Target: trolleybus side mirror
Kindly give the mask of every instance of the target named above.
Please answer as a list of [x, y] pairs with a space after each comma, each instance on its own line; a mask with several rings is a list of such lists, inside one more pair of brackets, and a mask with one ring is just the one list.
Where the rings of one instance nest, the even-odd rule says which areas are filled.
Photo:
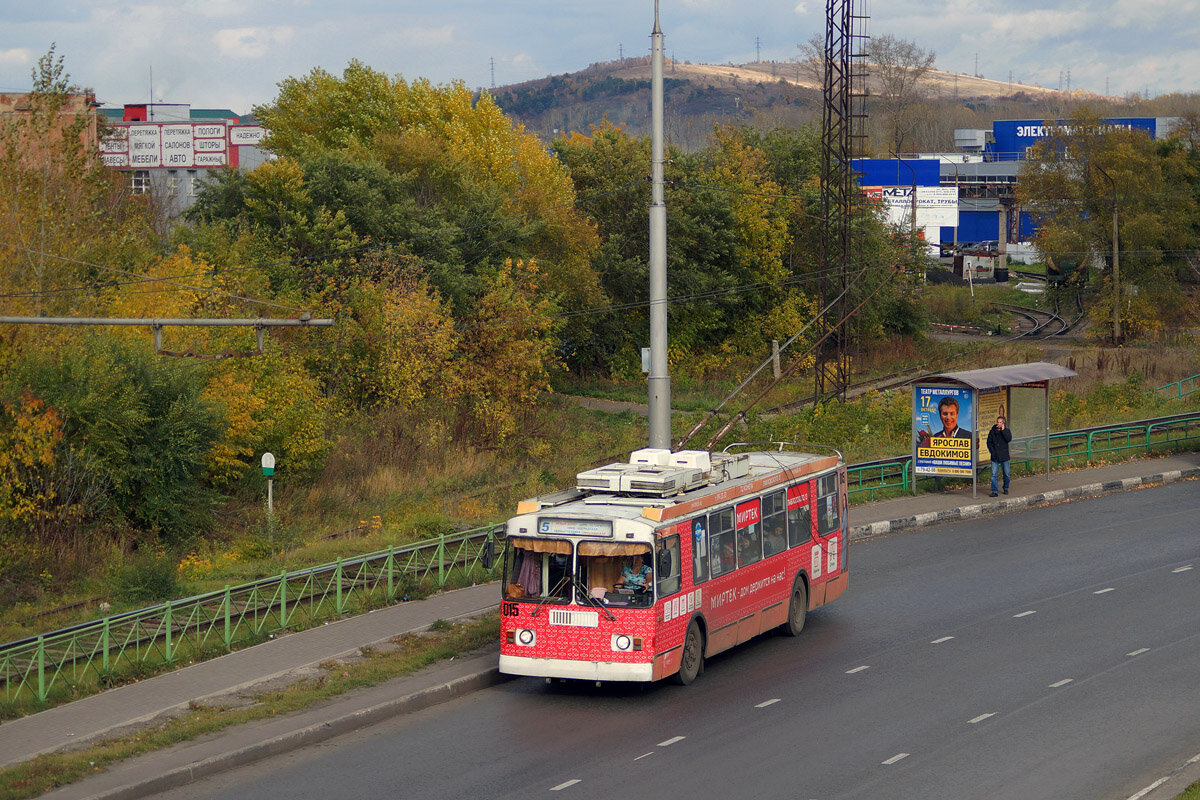
[[488, 534], [484, 542], [481, 554], [481, 563], [484, 569], [491, 570], [495, 563], [495, 549], [498, 542], [504, 531], [503, 526], [495, 526]]

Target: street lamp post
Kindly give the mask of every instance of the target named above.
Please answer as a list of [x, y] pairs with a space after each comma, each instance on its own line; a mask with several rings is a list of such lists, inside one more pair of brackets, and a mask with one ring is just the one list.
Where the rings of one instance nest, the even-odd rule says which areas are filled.
[[1119, 218], [1117, 194], [1114, 181], [1108, 173], [1097, 164], [1092, 164], [1109, 183], [1112, 194], [1112, 224], [1113, 272], [1112, 276], [1114, 297], [1113, 302], [1113, 318], [1112, 323], [1114, 344], [1119, 344], [1121, 340], [1120, 305], [1121, 298], [1119, 273]]

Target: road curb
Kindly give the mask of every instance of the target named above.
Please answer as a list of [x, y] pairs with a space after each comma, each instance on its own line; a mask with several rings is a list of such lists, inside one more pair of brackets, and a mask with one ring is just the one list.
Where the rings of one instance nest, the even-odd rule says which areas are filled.
[[509, 680], [492, 667], [413, 693], [341, 715], [332, 719], [273, 736], [256, 743], [223, 753], [216, 754], [135, 782], [88, 795], [89, 800], [132, 800], [171, 790], [234, 768], [248, 765], [264, 759], [314, 744], [375, 724], [395, 716], [415, 712]]
[[1095, 483], [1073, 488], [1052, 490], [1042, 493], [976, 504], [850, 527], [849, 536], [852, 540], [870, 538], [907, 529], [994, 515], [1010, 511], [1019, 510], [1054, 504], [1067, 500], [1101, 496], [1146, 486], [1169, 484], [1200, 477], [1200, 467], [1196, 467], [1101, 483]]

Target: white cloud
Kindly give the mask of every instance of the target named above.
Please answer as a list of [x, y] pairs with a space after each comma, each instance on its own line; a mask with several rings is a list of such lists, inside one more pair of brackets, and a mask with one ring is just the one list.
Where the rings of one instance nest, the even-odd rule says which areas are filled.
[[262, 59], [274, 46], [288, 43], [294, 37], [294, 30], [288, 26], [276, 26], [274, 27], [250, 27], [218, 30], [213, 36], [213, 41], [217, 46], [221, 55], [235, 58], [254, 59]]
[[808, 15], [809, 11], [807, 4], [802, 2], [797, 4], [794, 8], [794, 13], [799, 16], [803, 16]]
[[32, 63], [32, 58], [30, 50], [23, 48], [14, 48], [6, 50], [0, 50], [0, 65], [5, 66], [20, 66]]

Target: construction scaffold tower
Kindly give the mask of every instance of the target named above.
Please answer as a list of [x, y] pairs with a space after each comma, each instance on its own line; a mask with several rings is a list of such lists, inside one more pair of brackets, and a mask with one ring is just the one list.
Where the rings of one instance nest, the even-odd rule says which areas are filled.
[[832, 320], [827, 327], [835, 329], [816, 354], [815, 381], [815, 400], [836, 397], [845, 398], [848, 383], [851, 336], [849, 310], [853, 308], [851, 269], [854, 262], [852, 238], [853, 219], [859, 204], [854, 189], [852, 162], [861, 149], [866, 81], [863, 55], [865, 36], [855, 32], [865, 17], [855, 12], [860, 0], [826, 0], [827, 20], [823, 59], [823, 92], [821, 186], [821, 228], [819, 262], [825, 301], [837, 300], [831, 310]]

